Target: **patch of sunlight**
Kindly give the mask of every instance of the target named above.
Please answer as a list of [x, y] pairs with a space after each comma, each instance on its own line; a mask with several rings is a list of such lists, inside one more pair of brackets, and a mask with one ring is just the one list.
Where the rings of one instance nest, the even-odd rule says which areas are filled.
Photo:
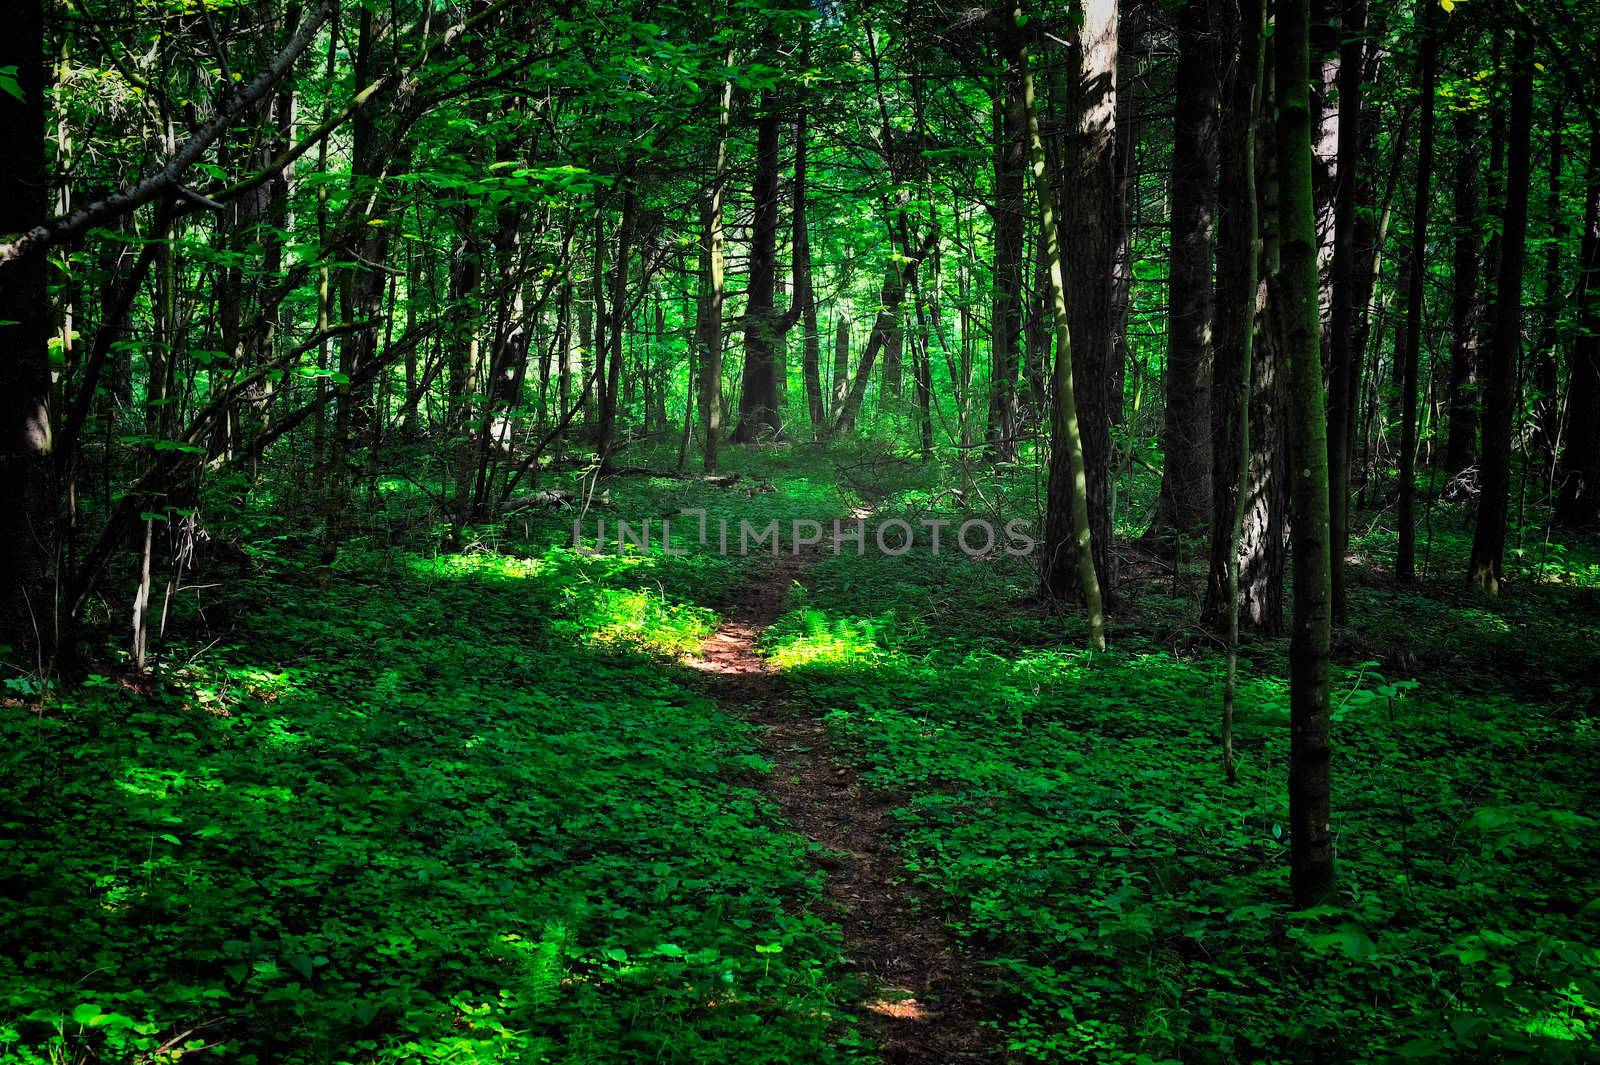
[[229, 702], [217, 688], [196, 685], [192, 688], [193, 706], [217, 716], [230, 716], [231, 710]]
[[1593, 564], [1581, 565], [1562, 564], [1559, 560], [1554, 562], [1542, 562], [1529, 568], [1536, 578], [1548, 583], [1580, 588], [1593, 588], [1600, 587], [1600, 565]]
[[281, 722], [277, 720], [268, 720], [265, 724], [263, 744], [269, 747], [290, 747], [303, 743], [307, 737], [290, 730]]
[[702, 642], [716, 630], [716, 616], [712, 611], [695, 606], [672, 604], [659, 595], [644, 591], [606, 589], [598, 592], [585, 608], [580, 620], [590, 642], [601, 644], [620, 644], [647, 651], [665, 654], [684, 654], [697, 650]]
[[539, 575], [549, 564], [543, 559], [532, 559], [491, 552], [476, 552], [468, 554], [451, 554], [428, 557], [414, 556], [409, 561], [410, 570], [420, 575], [435, 578], [485, 577], [506, 580], [531, 578]]
[[576, 954], [574, 940], [566, 925], [559, 921], [547, 921], [539, 935], [531, 939], [516, 933], [502, 933], [499, 938], [504, 953], [502, 959], [520, 978], [517, 994], [522, 1003], [542, 1008], [554, 1001], [568, 974], [568, 959]]
[[380, 477], [377, 482], [378, 491], [383, 495], [401, 494], [411, 496], [421, 496], [425, 495], [422, 489], [408, 478], [393, 475]]
[[1544, 1038], [1567, 1041], [1592, 1038], [1586, 1024], [1578, 1019], [1551, 1012], [1534, 1015], [1525, 1025], [1523, 1030], [1526, 1034]]
[[866, 1003], [866, 1008], [879, 1015], [898, 1020], [925, 1021], [930, 1018], [929, 1012], [910, 992], [896, 988], [892, 990], [905, 997], [879, 997]]
[[[451, 1033], [440, 1037], [409, 1040], [383, 1052], [373, 1060], [386, 1063], [472, 1065], [512, 1061], [549, 1060], [554, 1047], [548, 1039], [529, 1034], [522, 1023], [511, 1019], [522, 1007], [513, 991], [501, 990], [495, 1002], [474, 1002], [468, 993], [457, 994], [450, 1000], [455, 1012]], [[359, 1021], [363, 1010], [372, 1011], [378, 1007], [361, 1002], [353, 1012]]]
[[1065, 682], [1081, 680], [1088, 672], [1091, 660], [1086, 653], [1064, 649], [1024, 651], [1019, 653], [1011, 662], [1019, 680], [1027, 680], [1036, 684]]
[[606, 578], [641, 569], [650, 571], [659, 564], [659, 557], [629, 548], [623, 553], [589, 554], [567, 546], [557, 546], [548, 549], [541, 557], [533, 558], [488, 551], [409, 557], [408, 566], [417, 575], [435, 579], [484, 578], [492, 580], [518, 580], [544, 578], [558, 584], [574, 579]]
[[125, 771], [124, 778], [117, 786], [122, 790], [132, 794], [167, 799], [173, 790], [181, 789], [188, 780], [188, 774], [182, 770], [152, 768], [148, 767], [130, 767]]
[[604, 552], [591, 553], [592, 549], [582, 550], [566, 545], [557, 545], [548, 550], [542, 561], [551, 567], [551, 573], [561, 577], [573, 569], [583, 570], [584, 575], [609, 576], [641, 570], [653, 571], [663, 556], [642, 550], [631, 544], [617, 551], [613, 540]]
[[[257, 668], [244, 667], [226, 670], [228, 677], [240, 684], [250, 695], [265, 701], [274, 701], [293, 691], [293, 684], [288, 678], [288, 671], [274, 672]], [[202, 697], [207, 692], [201, 691]]]
[[1458, 615], [1462, 621], [1470, 621], [1481, 628], [1486, 632], [1505, 634], [1511, 633], [1512, 627], [1509, 620], [1490, 611], [1482, 609], [1467, 608], [1458, 611]]
[[1566, 1041], [1593, 1040], [1600, 1031], [1600, 1006], [1590, 1002], [1577, 984], [1569, 984], [1565, 990], [1558, 993], [1563, 1002], [1557, 1009], [1538, 1013], [1531, 1016], [1523, 1028], [1527, 1034], [1551, 1039]]
[[770, 652], [770, 660], [775, 668], [782, 670], [800, 666], [823, 666], [859, 663], [873, 659], [879, 654], [876, 627], [872, 622], [843, 619], [831, 621], [820, 611], [808, 610], [803, 615], [801, 633], [780, 639]]

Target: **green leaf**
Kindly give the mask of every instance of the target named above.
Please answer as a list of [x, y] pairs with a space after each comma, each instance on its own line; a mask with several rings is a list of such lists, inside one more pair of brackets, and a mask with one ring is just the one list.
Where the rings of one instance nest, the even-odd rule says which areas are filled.
[[1359, 960], [1369, 960], [1376, 957], [1379, 952], [1376, 945], [1361, 928], [1351, 923], [1345, 923], [1336, 931], [1311, 937], [1308, 942], [1314, 949], [1325, 950], [1336, 947], [1344, 952], [1348, 957]]

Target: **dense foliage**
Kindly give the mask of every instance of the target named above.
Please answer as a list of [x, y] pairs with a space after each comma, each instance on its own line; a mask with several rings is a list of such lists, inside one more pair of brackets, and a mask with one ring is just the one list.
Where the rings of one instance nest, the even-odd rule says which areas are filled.
[[[14, 0], [0, 58], [0, 1061], [965, 1061], [1129, 1061], [1587, 1061], [1600, 1031], [1596, 680], [1600, 625], [1600, 124], [1595, 2], [1506, 0], [1079, 0], [988, 5], [875, 0]], [[1025, 527], [1031, 550], [789, 548], [795, 524], [865, 520]], [[681, 534], [694, 521], [783, 529], [778, 559]], [[680, 537], [594, 554], [596, 525], [671, 520]], [[867, 847], [826, 845], [804, 807], [889, 838]], [[773, 724], [775, 712], [814, 725], [815, 746]], [[883, 974], [911, 959], [928, 979], [902, 988]]]

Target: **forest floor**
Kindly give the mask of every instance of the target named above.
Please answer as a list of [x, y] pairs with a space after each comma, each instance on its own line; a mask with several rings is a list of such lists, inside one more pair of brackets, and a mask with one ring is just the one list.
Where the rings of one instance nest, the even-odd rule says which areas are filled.
[[[1465, 514], [1432, 506], [1417, 585], [1393, 585], [1381, 509], [1362, 515], [1347, 624], [1335, 646], [1334, 801], [1341, 893], [1336, 905], [1298, 912], [1287, 899], [1285, 640], [1251, 637], [1242, 650], [1235, 783], [1219, 772], [1216, 746], [1222, 655], [1195, 621], [1204, 566], [1143, 567], [1120, 589], [1107, 654], [1085, 652], [1078, 615], [1037, 602], [1028, 559], [823, 551], [799, 559], [572, 550], [572, 509], [530, 506], [445, 553], [448, 524], [407, 475], [378, 483], [330, 574], [318, 573], [319, 536], [292, 499], [265, 497], [209, 530], [245, 554], [172, 591], [169, 628], [148, 677], [127, 672], [121, 631], [107, 627], [87, 683], [43, 696], [16, 681], [0, 706], [0, 1062], [188, 1059], [283, 1065], [449, 1062], [1123, 1062], [1591, 1061], [1600, 1019], [1595, 646], [1600, 646], [1600, 544], [1520, 527], [1506, 594], [1486, 601], [1464, 588]], [[821, 519], [871, 506], [875, 518], [1030, 514], [1039, 486], [1026, 476], [963, 485], [900, 455], [843, 446], [730, 453], [734, 483], [637, 476], [609, 481], [581, 523], [705, 510], [711, 521]]]

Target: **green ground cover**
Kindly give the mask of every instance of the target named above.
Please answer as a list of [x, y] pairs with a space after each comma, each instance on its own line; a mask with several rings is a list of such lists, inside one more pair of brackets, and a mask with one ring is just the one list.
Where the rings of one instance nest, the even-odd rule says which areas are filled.
[[[838, 928], [819, 904], [822, 873], [759, 791], [767, 771], [750, 727], [712, 702], [678, 656], [698, 646], [756, 562], [708, 552], [588, 557], [570, 549], [570, 510], [527, 510], [441, 554], [435, 529], [410, 527], [413, 485], [383, 481], [365, 535], [321, 574], [313, 542], [279, 534], [265, 507], [235, 531], [252, 556], [223, 592], [177, 599], [169, 652], [148, 682], [107, 666], [82, 686], [0, 708], [0, 896], [0, 1058], [21, 1062], [122, 1060], [204, 1046], [212, 1060], [270, 1062], [841, 1061], [871, 1058]], [[909, 878], [925, 884], [970, 953], [998, 1046], [1011, 1061], [1563, 1061], [1590, 1058], [1599, 1017], [1593, 656], [1597, 631], [1592, 544], [1543, 551], [1515, 593], [1489, 604], [1458, 591], [1459, 519], [1442, 513], [1429, 581], [1404, 593], [1381, 580], [1382, 538], [1371, 537], [1338, 651], [1334, 828], [1345, 895], [1337, 906], [1294, 913], [1286, 894], [1286, 697], [1282, 640], [1245, 645], [1237, 784], [1224, 783], [1215, 750], [1222, 656], [1192, 625], [1197, 563], [1127, 588], [1107, 655], [1083, 653], [1078, 621], [1035, 604], [1026, 560], [823, 553], [762, 645], [790, 680], [799, 711], [825, 716], [841, 752], [896, 801]], [[872, 453], [801, 450], [738, 457], [742, 479], [726, 489], [648, 477], [618, 478], [584, 523], [704, 508], [717, 519], [826, 518], [868, 503], [911, 520], [1024, 506], [1032, 487], [1021, 482], [942, 492], [915, 467]]]

